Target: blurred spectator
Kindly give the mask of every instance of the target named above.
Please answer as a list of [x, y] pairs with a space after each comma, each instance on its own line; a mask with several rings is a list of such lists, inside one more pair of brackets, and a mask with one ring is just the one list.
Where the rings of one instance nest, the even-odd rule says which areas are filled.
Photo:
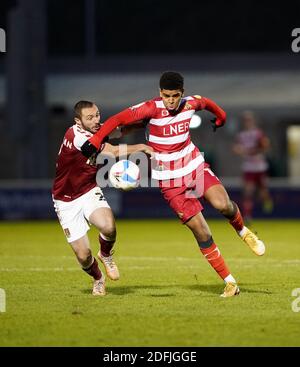
[[272, 212], [273, 208], [273, 202], [268, 189], [268, 164], [266, 154], [270, 148], [270, 140], [261, 129], [257, 127], [256, 117], [252, 111], [244, 111], [241, 118], [242, 124], [242, 130], [237, 135], [235, 144], [233, 146], [234, 153], [242, 157], [242, 164], [241, 168], [243, 177], [243, 189], [242, 210], [244, 218], [249, 222], [252, 218], [256, 191], [258, 191], [259, 196], [258, 196], [262, 203], [263, 210], [266, 214]]

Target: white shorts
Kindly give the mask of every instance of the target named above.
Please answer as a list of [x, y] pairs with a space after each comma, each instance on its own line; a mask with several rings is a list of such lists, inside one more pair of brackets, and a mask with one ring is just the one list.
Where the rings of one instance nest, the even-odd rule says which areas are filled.
[[63, 229], [68, 242], [70, 243], [84, 236], [90, 228], [88, 223], [90, 215], [98, 208], [110, 208], [101, 190], [98, 186], [94, 188], [78, 198], [72, 201], [68, 202], [53, 199], [54, 207], [61, 225]]

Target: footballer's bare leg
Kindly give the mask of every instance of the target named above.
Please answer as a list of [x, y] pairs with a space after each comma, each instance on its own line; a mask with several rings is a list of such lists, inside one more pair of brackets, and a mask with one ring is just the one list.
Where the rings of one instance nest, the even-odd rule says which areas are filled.
[[188, 228], [192, 231], [196, 239], [199, 246], [200, 250], [206, 259], [209, 263], [223, 280], [226, 284], [224, 291], [221, 296], [224, 297], [230, 297], [239, 294], [239, 289], [234, 278], [231, 274], [223, 258], [219, 249], [213, 240], [211, 232], [208, 225], [201, 212], [200, 212], [185, 223]]
[[265, 246], [263, 242], [251, 231], [244, 225], [244, 221], [239, 209], [236, 203], [229, 199], [228, 194], [223, 185], [219, 184], [211, 186], [205, 193], [204, 197], [208, 202], [224, 216], [229, 220], [229, 222], [243, 240], [250, 248], [256, 255], [260, 256], [265, 253]]
[[76, 256], [79, 263], [84, 271], [94, 279], [94, 282], [92, 294], [96, 296], [103, 296], [106, 294], [105, 289], [105, 278], [98, 266], [97, 260], [93, 256], [89, 245], [89, 241], [87, 235], [84, 236], [75, 241], [71, 242], [71, 246]]
[[185, 223], [185, 224], [193, 233], [198, 243], [204, 242], [209, 240], [212, 236], [210, 229], [208, 225], [201, 212], [198, 213], [198, 214], [194, 216]]
[[238, 209], [236, 204], [232, 201], [230, 199], [227, 192], [222, 184], [217, 184], [210, 187], [206, 190], [204, 194], [204, 198], [216, 209], [222, 214], [226, 217], [229, 218], [233, 217]]
[[89, 244], [88, 236], [84, 234], [84, 236], [75, 241], [71, 242], [71, 246], [76, 256], [78, 261], [82, 267], [83, 269], [87, 268], [92, 265], [93, 261], [93, 258], [91, 250]]
[[113, 259], [113, 247], [116, 240], [116, 228], [114, 216], [112, 210], [109, 208], [99, 208], [92, 212], [88, 220], [99, 229], [99, 241], [100, 249], [97, 255], [99, 259], [105, 267], [106, 272], [109, 278], [113, 280], [118, 280], [120, 276], [118, 268]]

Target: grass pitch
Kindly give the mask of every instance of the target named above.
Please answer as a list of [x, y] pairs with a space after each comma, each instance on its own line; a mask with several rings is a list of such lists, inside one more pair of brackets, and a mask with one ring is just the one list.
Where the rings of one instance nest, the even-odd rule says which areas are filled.
[[[65, 240], [58, 222], [24, 222], [0, 224], [1, 241], [0, 250], [0, 287], [6, 292], [6, 312], [0, 313], [0, 346], [300, 346], [300, 312], [292, 312], [292, 302], [300, 304], [292, 293], [293, 289], [300, 288], [300, 258], [299, 221], [256, 221], [254, 227], [266, 244], [267, 251], [264, 257], [256, 257], [236, 235], [232, 228], [224, 221], [209, 221], [214, 238], [233, 274], [240, 284], [241, 295], [228, 299], [218, 297], [223, 289], [223, 283], [202, 256], [190, 232], [176, 220], [144, 221], [125, 221], [117, 220], [118, 238], [115, 257], [121, 273], [121, 278], [118, 282], [107, 281], [108, 296], [101, 298], [91, 296], [91, 279], [81, 271], [71, 250]], [[96, 229], [92, 229], [89, 233], [95, 255], [98, 247]]]

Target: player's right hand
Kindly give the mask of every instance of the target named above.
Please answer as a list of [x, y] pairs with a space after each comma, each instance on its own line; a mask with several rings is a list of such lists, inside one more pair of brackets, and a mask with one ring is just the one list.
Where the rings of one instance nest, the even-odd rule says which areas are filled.
[[217, 129], [218, 128], [222, 127], [225, 123], [225, 120], [221, 120], [220, 118], [215, 118], [211, 120], [211, 122], [213, 125], [213, 131], [215, 132]]
[[88, 140], [81, 146], [81, 151], [84, 156], [88, 158], [89, 158], [98, 151], [96, 147]]

